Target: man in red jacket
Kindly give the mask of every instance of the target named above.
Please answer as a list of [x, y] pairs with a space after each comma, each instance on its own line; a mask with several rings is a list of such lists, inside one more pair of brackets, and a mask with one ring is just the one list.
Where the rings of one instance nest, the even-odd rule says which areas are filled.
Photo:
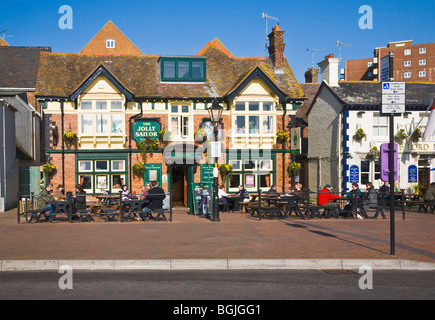
[[318, 205], [327, 209], [338, 209], [338, 205], [336, 202], [332, 202], [330, 201], [336, 199], [340, 198], [340, 195], [335, 195], [330, 192], [332, 188], [328, 183], [319, 193], [317, 200]]

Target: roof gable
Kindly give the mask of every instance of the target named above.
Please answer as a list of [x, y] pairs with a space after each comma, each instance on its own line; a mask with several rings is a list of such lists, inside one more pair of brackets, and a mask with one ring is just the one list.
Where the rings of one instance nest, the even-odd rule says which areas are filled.
[[107, 69], [102, 63], [91, 74], [74, 90], [70, 96], [71, 99], [74, 100], [87, 88], [88, 88], [91, 83], [99, 76], [105, 76], [121, 93], [125, 96], [127, 100], [132, 100], [133, 94], [122, 85], [119, 80], [116, 79]]
[[260, 79], [278, 96], [280, 100], [285, 101], [287, 95], [277, 86], [275, 82], [271, 80], [259, 66], [255, 66], [254, 68], [250, 70], [244, 78], [236, 84], [236, 85], [228, 94], [228, 98], [231, 102], [238, 94], [240, 94], [242, 90], [246, 88], [252, 80], [256, 79]]
[[[79, 53], [82, 54], [108, 55], [119, 54], [125, 54], [142, 55], [142, 53], [128, 38], [113, 22], [109, 20], [100, 30], [86, 45]], [[111, 39], [115, 40], [115, 48], [106, 48], [106, 39]]]

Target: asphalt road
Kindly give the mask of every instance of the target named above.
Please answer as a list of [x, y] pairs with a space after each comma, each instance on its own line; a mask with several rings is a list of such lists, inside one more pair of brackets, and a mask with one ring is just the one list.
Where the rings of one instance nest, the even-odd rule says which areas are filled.
[[[197, 301], [198, 306], [205, 300], [238, 300], [251, 301], [253, 305], [260, 305], [267, 300], [315, 300], [319, 299], [338, 300], [380, 300], [401, 299], [412, 300], [416, 299], [435, 300], [435, 271], [375, 271], [360, 273], [348, 270], [248, 270], [240, 271], [124, 271], [120, 272], [64, 271], [60, 274], [56, 271], [22, 272], [0, 272], [0, 300], [9, 300], [47, 299], [54, 300], [105, 300], [109, 299], [124, 300], [172, 300]], [[169, 313], [173, 312], [178, 303], [172, 303], [162, 307]], [[372, 288], [361, 289], [360, 286], [368, 286]]]

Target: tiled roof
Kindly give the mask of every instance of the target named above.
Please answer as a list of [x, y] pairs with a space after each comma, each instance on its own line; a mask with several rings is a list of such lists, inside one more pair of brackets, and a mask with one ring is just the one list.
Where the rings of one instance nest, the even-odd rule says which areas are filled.
[[[331, 87], [332, 91], [346, 104], [352, 106], [363, 105], [367, 106], [374, 105], [380, 105], [382, 101], [382, 86], [380, 82], [340, 82], [338, 87]], [[405, 83], [405, 104], [411, 106], [419, 106], [430, 105], [435, 97], [435, 83]]]
[[26, 47], [4, 46], [0, 46], [0, 88], [35, 88], [40, 52], [47, 51], [51, 51], [51, 48], [47, 47]]
[[160, 56], [154, 55], [95, 55], [48, 53], [41, 54], [36, 94], [40, 96], [50, 96], [67, 97], [102, 63], [107, 69], [123, 86], [137, 97], [156, 98], [205, 98], [224, 97], [245, 77], [247, 72], [258, 65], [280, 89], [286, 93], [289, 99], [304, 99], [304, 94], [287, 62], [285, 64], [285, 74], [275, 74], [268, 57], [258, 57], [236, 58], [216, 39], [207, 44], [197, 55], [206, 57], [207, 77], [206, 82], [173, 83], [160, 81], [159, 62]]

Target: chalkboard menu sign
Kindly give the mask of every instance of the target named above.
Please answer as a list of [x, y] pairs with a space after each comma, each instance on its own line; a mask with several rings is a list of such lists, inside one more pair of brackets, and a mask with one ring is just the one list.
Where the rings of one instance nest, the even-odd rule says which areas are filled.
[[203, 213], [201, 209], [202, 208], [201, 203], [202, 200], [205, 195], [207, 198], [207, 212], [211, 213], [212, 211], [212, 184], [194, 183], [192, 185], [192, 190], [191, 194], [193, 195], [193, 212], [196, 216], [196, 214], [201, 214]]

